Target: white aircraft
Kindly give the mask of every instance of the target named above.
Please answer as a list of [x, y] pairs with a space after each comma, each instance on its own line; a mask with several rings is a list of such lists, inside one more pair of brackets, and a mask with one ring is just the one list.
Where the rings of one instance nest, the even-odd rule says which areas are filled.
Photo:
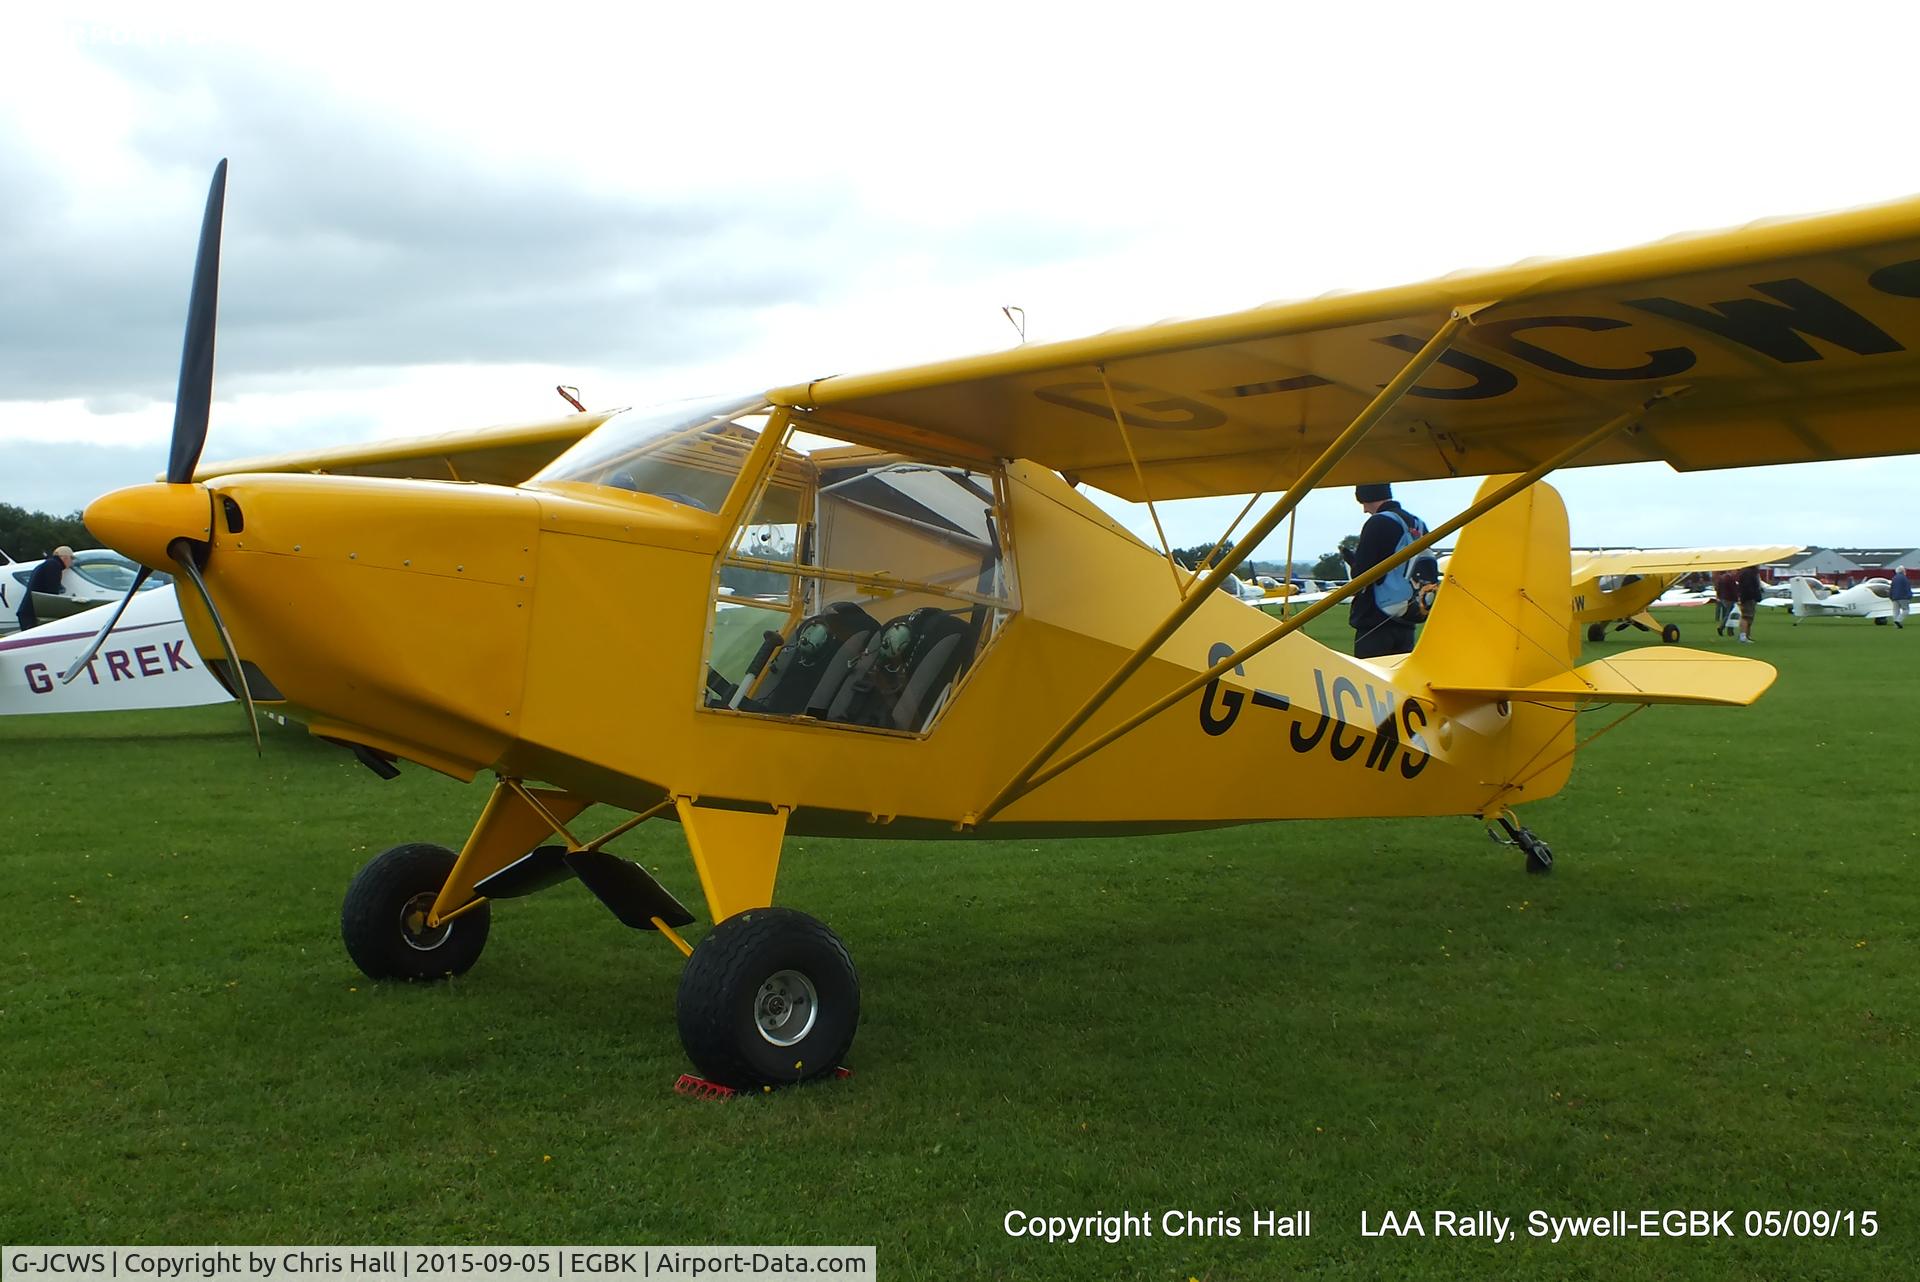
[[187, 634], [172, 584], [135, 594], [103, 648], [71, 683], [63, 684], [58, 676], [82, 655], [115, 606], [100, 605], [76, 615], [50, 620], [0, 640], [0, 715], [177, 707], [223, 702], [231, 697], [202, 661]]
[[1796, 625], [1800, 618], [1823, 616], [1855, 617], [1872, 619], [1876, 624], [1884, 625], [1891, 616], [1893, 607], [1888, 595], [1890, 581], [1886, 579], [1869, 579], [1844, 590], [1832, 590], [1813, 578], [1802, 576], [1792, 580], [1792, 611]]
[[1277, 616], [1283, 604], [1289, 612], [1320, 600], [1334, 590], [1319, 581], [1303, 580], [1314, 585], [1310, 590], [1296, 590], [1290, 582], [1282, 582], [1266, 575], [1258, 575], [1252, 583], [1229, 573], [1219, 590]]
[[[41, 622], [64, 619], [102, 604], [120, 601], [142, 568], [119, 553], [103, 549], [75, 551], [72, 564], [62, 574], [62, 594], [35, 593], [35, 610]], [[0, 633], [18, 631], [18, 609], [32, 575], [44, 561], [15, 562], [9, 556], [0, 569]], [[171, 576], [152, 573], [140, 590], [147, 593], [171, 582]]]

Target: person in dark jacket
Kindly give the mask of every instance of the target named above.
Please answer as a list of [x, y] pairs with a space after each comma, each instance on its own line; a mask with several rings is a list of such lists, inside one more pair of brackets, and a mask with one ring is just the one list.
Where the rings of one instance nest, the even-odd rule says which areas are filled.
[[56, 548], [32, 573], [22, 593], [17, 615], [22, 630], [36, 626], [39, 621], [33, 599], [36, 592], [58, 595], [64, 593], [63, 578], [65, 570], [72, 565], [73, 555], [71, 548], [64, 545]]
[[[1391, 556], [1409, 530], [1416, 539], [1427, 533], [1424, 524], [1394, 501], [1389, 483], [1370, 483], [1356, 486], [1355, 497], [1367, 514], [1356, 547], [1349, 559], [1351, 576], [1360, 575]], [[1348, 619], [1355, 632], [1354, 656], [1364, 658], [1410, 653], [1416, 640], [1417, 605], [1410, 607], [1405, 617], [1391, 617], [1378, 606], [1372, 586], [1352, 597]]]
[[1904, 620], [1908, 614], [1912, 597], [1912, 584], [1904, 565], [1895, 566], [1895, 571], [1889, 586], [1889, 598], [1892, 605], [1892, 622], [1896, 628], [1904, 628]]
[[1716, 634], [1726, 635], [1728, 624], [1738, 600], [1736, 576], [1732, 570], [1721, 570], [1714, 579], [1716, 622]]
[[1740, 643], [1752, 644], [1752, 627], [1763, 593], [1758, 566], [1748, 566], [1739, 572], [1737, 582], [1740, 616], [1738, 639]]

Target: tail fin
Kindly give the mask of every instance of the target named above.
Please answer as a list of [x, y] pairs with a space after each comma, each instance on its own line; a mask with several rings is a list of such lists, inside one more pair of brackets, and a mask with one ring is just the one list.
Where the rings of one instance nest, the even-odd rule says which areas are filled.
[[[1461, 535], [1431, 615], [1403, 671], [1441, 687], [1518, 688], [1567, 672], [1576, 656], [1572, 618], [1571, 557], [1566, 509], [1556, 489], [1537, 482], [1470, 524]], [[1475, 502], [1512, 478], [1492, 475], [1483, 484]]]
[[1790, 586], [1791, 598], [1795, 607], [1815, 605], [1822, 601], [1827, 594], [1824, 586], [1814, 579], [1806, 576], [1797, 576], [1792, 579]]
[[[1749, 705], [1771, 684], [1775, 674], [1770, 665], [1732, 656], [1666, 646], [1637, 650], [1576, 668], [1578, 645], [1572, 626], [1571, 556], [1565, 507], [1555, 489], [1539, 482], [1472, 523], [1462, 535], [1426, 629], [1404, 670], [1440, 695], [1556, 707], [1593, 703]], [[1483, 496], [1508, 478], [1492, 476], [1482, 487]]]

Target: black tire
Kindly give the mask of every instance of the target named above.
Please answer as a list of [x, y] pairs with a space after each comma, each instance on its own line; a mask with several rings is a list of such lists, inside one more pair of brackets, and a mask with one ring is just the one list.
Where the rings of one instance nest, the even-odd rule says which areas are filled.
[[720, 923], [693, 951], [683, 972], [676, 999], [677, 1023], [685, 1051], [704, 1077], [735, 1088], [788, 1085], [828, 1074], [839, 1066], [852, 1043], [859, 1020], [860, 981], [845, 947], [836, 935], [816, 919], [792, 909], [770, 908], [742, 912]]
[[1546, 875], [1551, 873], [1553, 868], [1553, 855], [1550, 847], [1536, 838], [1527, 849], [1526, 870], [1531, 875]]
[[1605, 623], [1596, 623], [1590, 625], [1587, 630], [1587, 640], [1591, 643], [1598, 643], [1605, 639], [1606, 627]]
[[1680, 640], [1681, 633], [1679, 627], [1674, 624], [1667, 624], [1662, 628], [1661, 635], [1662, 641], [1669, 644], [1676, 643]]
[[432, 981], [466, 973], [479, 958], [489, 931], [489, 905], [484, 905], [434, 929], [426, 929], [423, 918], [455, 865], [456, 854], [443, 846], [413, 842], [391, 848], [368, 862], [353, 878], [342, 904], [341, 932], [348, 954], [363, 973], [373, 980]]

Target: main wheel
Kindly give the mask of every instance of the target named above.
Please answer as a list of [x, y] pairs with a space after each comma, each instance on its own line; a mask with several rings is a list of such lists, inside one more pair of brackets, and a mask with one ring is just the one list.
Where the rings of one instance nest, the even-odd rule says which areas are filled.
[[1661, 634], [1663, 642], [1671, 644], [1679, 641], [1681, 634], [1679, 627], [1674, 624], [1668, 624], [1663, 627]]
[[368, 862], [352, 880], [342, 904], [341, 931], [348, 954], [365, 975], [376, 980], [436, 980], [467, 972], [479, 957], [490, 929], [487, 904], [435, 927], [427, 926], [427, 915], [454, 866], [456, 855], [444, 846], [416, 842], [391, 848]]
[[1592, 643], [1601, 642], [1605, 638], [1606, 626], [1603, 622], [1589, 625], [1587, 632], [1587, 640]]
[[1551, 849], [1547, 844], [1534, 837], [1526, 847], [1526, 870], [1529, 874], [1544, 875], [1551, 873], [1553, 866], [1553, 857]]
[[700, 1072], [711, 1080], [736, 1088], [792, 1084], [834, 1071], [853, 1041], [859, 1018], [859, 979], [844, 945], [823, 923], [794, 909], [768, 908], [742, 912], [720, 923], [694, 950], [683, 972], [676, 999], [677, 1022], [685, 1050]]

